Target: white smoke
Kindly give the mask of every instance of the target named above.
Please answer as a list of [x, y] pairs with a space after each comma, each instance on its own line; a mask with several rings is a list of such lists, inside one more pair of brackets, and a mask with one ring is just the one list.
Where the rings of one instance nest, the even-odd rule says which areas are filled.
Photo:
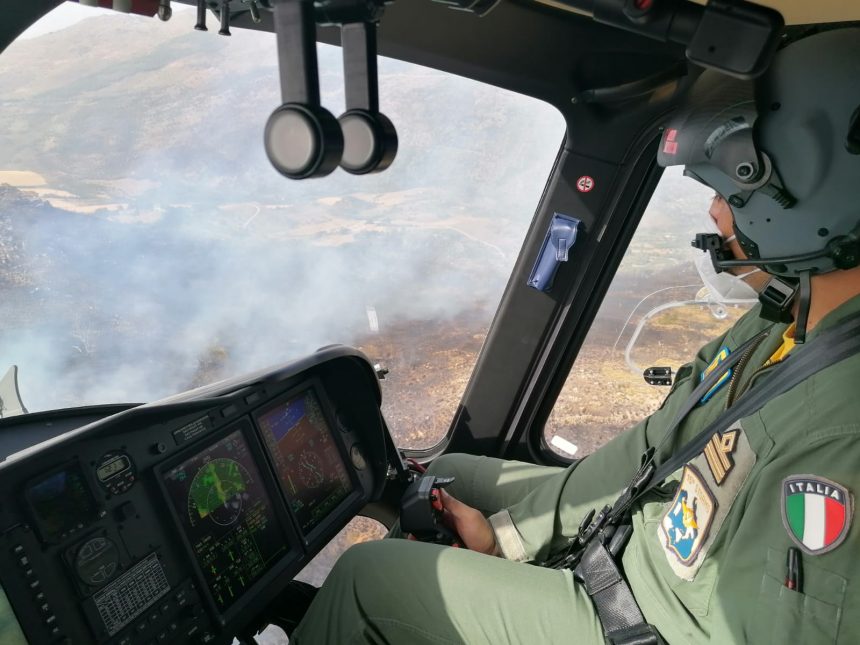
[[[399, 128], [401, 149], [390, 171], [356, 178], [341, 171], [319, 181], [290, 182], [273, 171], [263, 153], [262, 132], [267, 116], [279, 101], [273, 35], [235, 30], [231, 40], [153, 21], [111, 15], [85, 21], [63, 31], [13, 45], [0, 59], [0, 138], [0, 169], [38, 171], [52, 188], [75, 194], [65, 208], [25, 205], [6, 213], [26, 255], [26, 266], [0, 267], [0, 370], [18, 363], [22, 395], [30, 410], [106, 402], [151, 400], [199, 383], [294, 358], [329, 343], [359, 343], [378, 327], [381, 336], [394, 325], [429, 320], [444, 326], [466, 311], [490, 321], [519, 249], [563, 135], [564, 122], [552, 107], [508, 92], [395, 61], [381, 61], [382, 108]], [[320, 47], [324, 101], [337, 115], [343, 102], [341, 51]], [[48, 54], [87, 41], [87, 53], [32, 80], [20, 65], [36, 66]], [[66, 212], [81, 203], [119, 205], [89, 214]], [[25, 276], [25, 286], [11, 284], [15, 270]]]

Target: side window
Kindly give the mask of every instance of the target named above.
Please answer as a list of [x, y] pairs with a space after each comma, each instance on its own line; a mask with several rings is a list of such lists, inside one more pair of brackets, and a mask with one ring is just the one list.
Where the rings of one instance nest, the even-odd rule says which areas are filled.
[[382, 524], [370, 518], [357, 516], [333, 538], [329, 542], [305, 567], [296, 577], [297, 580], [303, 581], [317, 586], [321, 586], [340, 554], [352, 545], [383, 538], [387, 532]]
[[704, 255], [689, 245], [695, 234], [710, 229], [708, 212], [712, 191], [682, 176], [679, 169], [671, 168], [665, 172], [635, 234], [546, 424], [544, 431], [547, 443], [563, 457], [584, 456], [655, 411], [668, 393], [669, 387], [648, 385], [643, 378], [644, 369], [654, 366], [671, 367], [674, 372], [693, 357], [697, 349], [726, 330], [755, 302], [751, 300], [723, 301], [706, 286], [696, 266], [696, 259]]

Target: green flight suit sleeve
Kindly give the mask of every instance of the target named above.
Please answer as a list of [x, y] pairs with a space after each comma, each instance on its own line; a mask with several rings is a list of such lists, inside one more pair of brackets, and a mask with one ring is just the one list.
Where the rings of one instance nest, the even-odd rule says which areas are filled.
[[575, 535], [582, 519], [589, 510], [599, 511], [605, 504], [612, 504], [630, 480], [640, 462], [641, 456], [647, 448], [659, 442], [681, 406], [698, 383], [698, 376], [710, 362], [725, 342], [727, 333], [701, 348], [692, 362], [677, 370], [679, 377], [660, 409], [632, 428], [618, 436], [577, 464], [568, 468], [546, 482], [517, 504], [494, 514], [489, 518], [502, 556], [512, 560], [525, 561], [545, 559], [550, 553], [563, 547], [569, 538]]

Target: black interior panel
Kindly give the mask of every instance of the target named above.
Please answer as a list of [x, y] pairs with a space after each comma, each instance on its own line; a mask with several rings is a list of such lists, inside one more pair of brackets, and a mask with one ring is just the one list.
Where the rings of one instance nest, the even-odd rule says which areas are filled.
[[[358, 511], [380, 497], [388, 470], [387, 447], [391, 442], [379, 411], [380, 393], [373, 369], [361, 353], [345, 347], [330, 347], [300, 361], [137, 407], [60, 413], [56, 426], [41, 417], [22, 416], [5, 420], [0, 427], [0, 488], [5, 492], [0, 510], [0, 582], [28, 641], [34, 643], [229, 642], [255, 612], [275, 596]], [[12, 452], [33, 437], [35, 428], [43, 442], [21, 452]]]

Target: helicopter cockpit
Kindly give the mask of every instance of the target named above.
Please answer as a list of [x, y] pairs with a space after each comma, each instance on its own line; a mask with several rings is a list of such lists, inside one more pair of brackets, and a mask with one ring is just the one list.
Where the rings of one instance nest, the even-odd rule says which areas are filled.
[[[320, 583], [336, 554], [352, 543], [382, 536], [397, 518], [402, 497], [426, 465], [443, 453], [462, 452], [564, 467], [576, 461], [660, 405], [686, 356], [758, 302], [747, 291], [724, 291], [687, 242], [709, 222], [709, 191], [654, 161], [663, 126], [704, 68], [747, 80], [763, 74], [779, 45], [805, 34], [860, 20], [860, 8], [841, 2], [710, 0], [369, 0], [17, 0], [4, 9], [0, 36], [0, 373], [0, 461], [0, 643], [231, 643], [259, 624], [259, 612], [295, 578]], [[284, 642], [264, 631], [259, 643]]]

